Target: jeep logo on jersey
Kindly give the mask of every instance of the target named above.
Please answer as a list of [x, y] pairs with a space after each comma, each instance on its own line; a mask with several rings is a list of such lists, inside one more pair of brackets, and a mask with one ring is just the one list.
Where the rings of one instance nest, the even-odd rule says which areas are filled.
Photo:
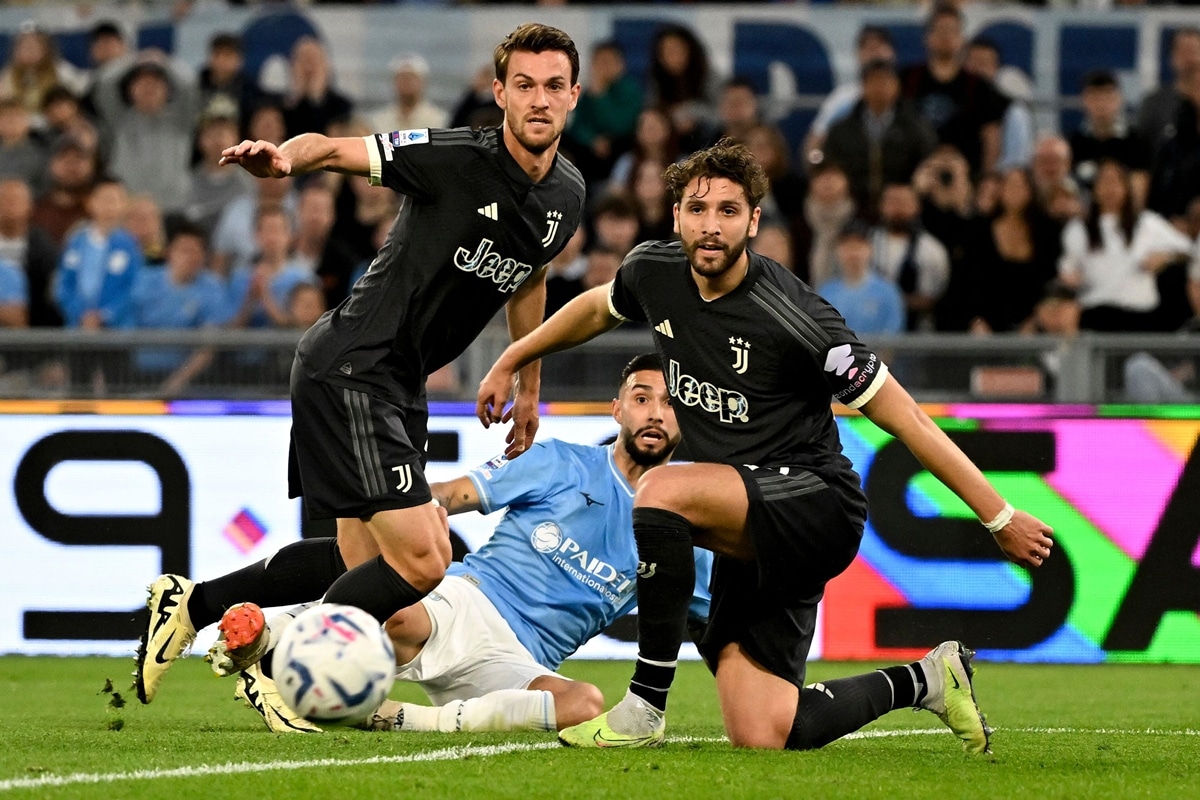
[[466, 248], [458, 247], [454, 259], [454, 265], [462, 271], [475, 273], [482, 278], [489, 278], [497, 285], [502, 293], [511, 293], [534, 271], [532, 266], [501, 255], [492, 251], [493, 241], [484, 237], [472, 255]]
[[734, 421], [748, 422], [748, 402], [745, 396], [739, 392], [719, 387], [681, 372], [680, 364], [672, 358], [669, 363], [668, 380], [668, 391], [672, 397], [687, 406], [699, 406], [706, 412], [718, 414], [720, 421], [728, 423]]

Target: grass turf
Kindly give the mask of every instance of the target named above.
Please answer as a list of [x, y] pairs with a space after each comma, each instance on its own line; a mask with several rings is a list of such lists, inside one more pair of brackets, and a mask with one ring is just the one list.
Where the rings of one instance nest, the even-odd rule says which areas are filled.
[[[128, 689], [131, 661], [114, 659], [0, 657], [0, 797], [179, 798], [369, 797], [436, 798], [596, 798], [684, 800], [787, 797], [866, 798], [1065, 798], [1196, 797], [1200, 789], [1200, 667], [1171, 665], [1046, 666], [982, 664], [977, 685], [980, 701], [995, 728], [994, 756], [967, 757], [949, 732], [913, 733], [941, 727], [930, 713], [893, 712], [866, 729], [868, 737], [845, 740], [809, 753], [735, 751], [718, 738], [723, 734], [711, 679], [699, 664], [684, 664], [672, 693], [669, 736], [696, 738], [654, 751], [576, 751], [556, 747], [550, 734], [386, 734], [334, 729], [320, 735], [271, 735], [253, 712], [232, 700], [233, 680], [216, 680], [197, 657], [176, 664], [153, 705], [142, 707]], [[628, 663], [568, 662], [564, 673], [598, 684], [609, 698], [619, 697], [631, 671]], [[871, 665], [814, 663], [809, 678], [819, 680], [862, 672]], [[117, 710], [100, 690], [109, 677], [128, 704]], [[418, 689], [398, 686], [393, 697], [421, 701]], [[97, 776], [55, 786], [50, 780], [81, 774]], [[272, 770], [223, 766], [274, 763]], [[518, 749], [485, 756], [487, 746]], [[163, 771], [189, 769], [192, 773], [164, 775]]]

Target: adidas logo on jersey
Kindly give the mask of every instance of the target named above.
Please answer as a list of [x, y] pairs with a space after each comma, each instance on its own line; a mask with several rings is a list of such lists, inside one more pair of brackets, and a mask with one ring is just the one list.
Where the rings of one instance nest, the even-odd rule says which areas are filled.
[[492, 220], [498, 220], [498, 204], [493, 202], [477, 209], [477, 213], [486, 217]]
[[674, 338], [669, 319], [668, 319], [655, 326], [654, 325], [654, 330], [663, 335], [669, 338]]

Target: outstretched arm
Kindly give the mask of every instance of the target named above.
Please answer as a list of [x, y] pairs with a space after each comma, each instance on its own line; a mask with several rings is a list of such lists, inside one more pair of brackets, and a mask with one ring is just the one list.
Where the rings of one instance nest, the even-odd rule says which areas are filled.
[[881, 388], [861, 409], [865, 416], [881, 428], [902, 441], [928, 470], [963, 500], [989, 529], [1007, 558], [1015, 563], [1032, 568], [1040, 566], [1049, 555], [1053, 544], [1051, 527], [1026, 512], [1013, 510], [975, 465], [924, 412], [898, 382], [890, 374]]
[[321, 170], [366, 176], [370, 175], [370, 163], [366, 141], [360, 137], [331, 138], [318, 133], [305, 133], [292, 138], [279, 145], [263, 140], [254, 141], [246, 140], [223, 151], [219, 164], [238, 164], [255, 176], [278, 178]]
[[461, 476], [450, 481], [434, 483], [429, 486], [433, 497], [446, 512], [450, 515], [480, 510], [482, 506], [477, 490], [469, 477]]
[[[512, 457], [523, 451], [534, 440], [539, 425], [538, 402], [540, 390], [540, 361], [535, 360], [524, 366], [517, 374], [515, 399], [510, 414], [513, 423], [506, 437], [508, 455]], [[546, 290], [546, 269], [541, 269], [522, 284], [508, 302], [506, 308], [506, 316], [511, 341], [518, 341], [536, 329], [544, 319]]]

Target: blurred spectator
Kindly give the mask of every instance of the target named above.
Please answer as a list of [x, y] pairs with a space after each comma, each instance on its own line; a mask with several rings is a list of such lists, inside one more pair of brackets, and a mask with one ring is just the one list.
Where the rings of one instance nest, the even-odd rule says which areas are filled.
[[[206, 268], [207, 249], [203, 229], [185, 222], [177, 225], [167, 245], [165, 265], [144, 268], [133, 288], [133, 326], [144, 329], [198, 329], [222, 325], [229, 313], [225, 288], [221, 281]], [[212, 362], [212, 348], [202, 347], [189, 353], [186, 349], [170, 347], [138, 348], [133, 355], [134, 367], [162, 381], [156, 394], [166, 397], [175, 397]]]
[[313, 283], [303, 282], [295, 284], [289, 294], [287, 306], [289, 319], [291, 327], [301, 330], [306, 330], [314, 324], [327, 310], [324, 291]]
[[254, 108], [245, 124], [246, 137], [252, 141], [263, 140], [276, 144], [280, 144], [288, 138], [286, 122], [282, 108], [274, 103], [264, 102]]
[[89, 52], [90, 72], [86, 77], [87, 81], [86, 88], [80, 95], [83, 107], [89, 115], [95, 115], [97, 111], [94, 94], [97, 85], [107, 80], [114, 80], [134, 63], [134, 56], [130, 53], [124, 33], [119, 24], [111, 20], [104, 20], [94, 25], [89, 34]]
[[231, 327], [285, 327], [289, 325], [288, 298], [295, 285], [304, 282], [313, 282], [312, 274], [290, 256], [292, 237], [292, 223], [287, 213], [277, 206], [260, 208], [256, 219], [255, 234], [256, 253], [251, 266], [239, 268], [232, 275], [229, 282], [230, 307], [234, 311], [229, 323]]
[[677, 160], [681, 153], [679, 138], [671, 119], [663, 110], [653, 107], [645, 107], [638, 114], [633, 146], [630, 151], [623, 154], [616, 160], [610, 173], [608, 185], [610, 191], [621, 191], [622, 187], [627, 186], [636, 169], [636, 165], [643, 161], [652, 161], [663, 164], [670, 164]]
[[246, 122], [261, 100], [261, 94], [254, 80], [244, 73], [245, 62], [241, 37], [232, 33], [222, 32], [214, 35], [209, 41], [207, 61], [200, 70], [198, 80], [200, 96], [199, 107], [204, 114], [212, 114], [214, 108], [222, 109], [222, 113], [228, 114], [227, 109], [233, 109], [234, 124]]
[[1035, 125], [1030, 105], [1033, 89], [1030, 79], [1022, 70], [1013, 66], [1003, 66], [1000, 50], [996, 42], [986, 36], [977, 36], [969, 43], [963, 65], [967, 71], [990, 81], [994, 87], [1008, 102], [1000, 126], [1000, 152], [995, 169], [1001, 171], [1016, 167], [1028, 167], [1031, 161], [1035, 135]]
[[[24, 270], [14, 262], [0, 257], [0, 328], [24, 328], [29, 326], [29, 288]], [[4, 366], [0, 361], [0, 367]]]
[[787, 226], [790, 230], [794, 228], [802, 214], [807, 188], [804, 180], [792, 167], [788, 144], [778, 126], [771, 124], [760, 124], [752, 128], [745, 134], [744, 143], [762, 167], [769, 182], [768, 190], [760, 204], [762, 211], [760, 226], [773, 223]]
[[897, 334], [904, 330], [905, 322], [903, 303], [900, 292], [894, 284], [870, 269], [872, 258], [871, 231], [865, 223], [855, 220], [846, 224], [837, 235], [836, 250], [840, 275], [817, 287], [822, 297], [841, 313], [850, 329], [860, 336]]
[[1189, 94], [1182, 99], [1173, 124], [1169, 128], [1169, 133], [1162, 142], [1153, 171], [1147, 206], [1181, 226], [1192, 201], [1200, 195], [1200, 80], [1195, 80], [1188, 88]]
[[321, 182], [309, 181], [300, 192], [296, 211], [297, 229], [292, 256], [293, 261], [315, 278], [325, 293], [325, 306], [332, 308], [342, 301], [348, 294], [355, 269], [359, 260], [355, 252], [331, 235], [335, 219], [335, 204], [333, 192]]
[[470, 85], [466, 88], [455, 106], [450, 123], [450, 127], [468, 127], [477, 128], [500, 124], [503, 119], [503, 113], [496, 104], [492, 88], [495, 77], [494, 64], [488, 63], [479, 67], [474, 74]]
[[711, 140], [714, 142], [726, 136], [743, 143], [750, 130], [762, 122], [758, 98], [753, 84], [747, 79], [736, 77], [726, 82], [721, 89], [717, 106], [717, 128]]
[[638, 236], [640, 222], [636, 205], [626, 194], [615, 193], [604, 196], [597, 202], [593, 211], [593, 247], [600, 247], [620, 253], [622, 258], [639, 243]]
[[974, 208], [975, 215], [983, 217], [992, 216], [998, 208], [1000, 191], [1003, 181], [1001, 173], [997, 172], [990, 172], [981, 176], [975, 187]]
[[47, 153], [41, 142], [34, 140], [31, 135], [30, 115], [23, 105], [15, 99], [0, 99], [0, 177], [14, 177], [26, 181], [32, 185], [40, 181], [44, 173], [47, 160]]
[[1045, 216], [1037, 204], [1030, 175], [1026, 170], [1014, 169], [1004, 173], [997, 214], [980, 222], [982, 227], [969, 238], [967, 259], [972, 271], [971, 331], [978, 333], [1030, 330], [1032, 315], [1046, 285], [1055, 277], [1061, 248], [1057, 226]]
[[162, 212], [153, 197], [147, 194], [140, 194], [129, 197], [123, 227], [134, 236], [142, 252], [144, 264], [148, 266], [157, 266], [162, 264], [166, 257], [167, 234]]
[[36, 200], [31, 222], [51, 236], [56, 247], [61, 247], [68, 231], [86, 216], [86, 202], [96, 176], [95, 151], [73, 136], [64, 136], [57, 141], [51, 154], [48, 169], [48, 187]]
[[840, 83], [823, 101], [811, 125], [803, 146], [805, 157], [810, 163], [814, 163], [814, 156], [819, 159], [829, 128], [851, 112], [862, 97], [861, 71], [867, 64], [876, 61], [888, 61], [895, 63], [896, 57], [891, 33], [884, 27], [873, 25], [864, 25], [857, 36], [856, 45], [857, 68], [851, 81]]
[[[331, 235], [351, 248], [359, 260], [369, 262], [374, 259], [384, 240], [376, 236], [381, 227], [389, 226], [398, 213], [399, 203], [404, 199], [385, 186], [372, 186], [367, 178], [359, 176], [347, 176], [342, 181], [338, 190], [336, 219]], [[378, 238], [378, 244], [372, 243]]]
[[967, 162], [953, 146], [942, 145], [915, 171], [912, 185], [921, 201], [921, 219], [923, 227], [946, 248], [950, 265], [950, 279], [946, 291], [935, 309], [936, 329], [946, 331], [966, 331], [970, 322], [974, 291], [973, 282], [974, 265], [969, 262], [976, 226], [971, 223], [975, 217], [989, 218], [998, 212], [1001, 178], [995, 173], [986, 173], [980, 184], [987, 194], [981, 192], [978, 196], [980, 202], [977, 212]]
[[324, 45], [311, 36], [305, 36], [296, 41], [291, 54], [289, 87], [283, 102], [283, 111], [288, 138], [307, 132], [324, 133], [331, 123], [344, 120], [350, 116], [352, 109], [352, 102], [332, 87], [332, 70]]
[[64, 85], [76, 93], [82, 89], [85, 81], [83, 75], [67, 62], [58, 57], [54, 41], [48, 33], [27, 22], [21, 28], [12, 41], [8, 63], [0, 71], [0, 100], [13, 99], [20, 103], [31, 116], [35, 126], [40, 127], [42, 123], [41, 112], [44, 97], [55, 85]]
[[1007, 103], [987, 79], [963, 70], [963, 24], [961, 12], [951, 5], [937, 5], [931, 13], [925, 27], [926, 62], [912, 66], [904, 72], [902, 83], [904, 96], [913, 101], [919, 114], [933, 125], [940, 142], [955, 146], [966, 158], [974, 174], [994, 169], [1000, 154], [1000, 125]]
[[666, 111], [680, 137], [683, 150], [690, 152], [696, 149], [710, 137], [715, 114], [712, 102], [713, 92], [708, 55], [702, 43], [689, 28], [676, 24], [666, 24], [657, 31], [652, 44], [650, 73], [645, 101], [647, 106], [656, 106]]
[[1155, 275], [1169, 264], [1191, 256], [1194, 243], [1154, 211], [1144, 210], [1139, 213], [1131, 183], [1130, 171], [1119, 161], [1102, 159], [1097, 166], [1092, 205], [1084, 221], [1073, 220], [1063, 232], [1063, 256], [1059, 266], [1059, 274], [1063, 281], [1078, 290], [1082, 309], [1081, 328], [1102, 331], [1140, 331], [1165, 329], [1156, 312], [1161, 303]]
[[1078, 187], [1071, 175], [1072, 169], [1072, 155], [1071, 146], [1065, 138], [1054, 134], [1043, 134], [1036, 140], [1031, 169], [1031, 175], [1035, 189], [1036, 201], [1043, 211], [1049, 212], [1056, 191], [1066, 188], [1078, 195]]
[[182, 210], [187, 198], [197, 104], [196, 84], [188, 69], [182, 65], [157, 56], [148, 55], [120, 76], [106, 76], [95, 86], [94, 99], [98, 112], [111, 131], [112, 145], [109, 168], [133, 192], [151, 194], [166, 213]]
[[856, 206], [850, 194], [848, 180], [842, 167], [832, 161], [814, 165], [810, 176], [809, 193], [805, 201], [795, 241], [796, 249], [797, 274], [812, 286], [818, 286], [837, 276], [836, 244], [839, 233], [844, 225], [855, 216]]
[[603, 246], [599, 246], [591, 249], [587, 255], [587, 269], [581, 281], [584, 290], [592, 289], [612, 282], [622, 262], [624, 255], [610, 248]]
[[545, 318], [549, 317], [583, 290], [582, 278], [587, 269], [587, 257], [582, 253], [586, 242], [586, 233], [581, 225], [564, 247], [547, 266]]
[[449, 121], [448, 112], [425, 98], [425, 82], [430, 67], [424, 57], [416, 53], [406, 53], [394, 59], [391, 64], [394, 82], [395, 102], [373, 113], [369, 120], [375, 132], [383, 132], [427, 128], [445, 128]]
[[1187, 383], [1195, 379], [1195, 364], [1188, 359], [1170, 368], [1145, 351], [1132, 354], [1122, 365], [1126, 402], [1158, 405], [1176, 403], [1195, 403], [1197, 399], [1196, 393], [1187, 389]]
[[934, 330], [933, 310], [946, 291], [950, 276], [949, 258], [945, 246], [921, 227], [919, 199], [914, 189], [908, 184], [891, 184], [884, 187], [880, 201], [879, 228], [875, 230], [871, 241], [873, 255], [872, 266], [875, 271], [899, 288], [903, 295], [908, 330]]
[[261, 178], [255, 179], [251, 191], [236, 198], [227, 205], [219, 218], [211, 240], [211, 262], [214, 273], [227, 278], [235, 270], [249, 267], [257, 249], [255, 233], [258, 216], [263, 210], [282, 208], [290, 220], [295, 219], [298, 197], [293, 187], [295, 181], [290, 177], [281, 179]]
[[1081, 98], [1085, 116], [1080, 128], [1070, 136], [1070, 147], [1074, 162], [1073, 175], [1081, 187], [1090, 191], [1099, 161], [1106, 159], [1119, 161], [1129, 169], [1134, 190], [1134, 201], [1139, 207], [1144, 205], [1148, 190], [1150, 161], [1149, 148], [1137, 133], [1129, 129], [1124, 116], [1124, 103], [1116, 74], [1105, 70], [1091, 71], [1084, 77]]
[[586, 83], [565, 134], [578, 166], [588, 183], [607, 179], [616, 157], [630, 149], [642, 104], [642, 92], [636, 81], [627, 74], [623, 51], [615, 41], [601, 41], [593, 47]]
[[141, 249], [132, 234], [120, 226], [127, 210], [128, 198], [122, 183], [109, 178], [101, 178], [92, 189], [87, 202], [88, 221], [75, 229], [65, 245], [55, 279], [54, 295], [68, 327], [90, 330], [128, 327], [133, 321], [132, 290], [143, 265]]
[[878, 207], [880, 195], [884, 184], [909, 183], [916, 168], [932, 151], [936, 143], [936, 136], [929, 123], [917, 116], [909, 103], [900, 103], [900, 84], [894, 65], [887, 61], [874, 61], [865, 66], [862, 73], [862, 98], [847, 117], [832, 125], [825, 143], [824, 157], [840, 165], [846, 172], [852, 195], [859, 208], [872, 210]]
[[213, 232], [224, 208], [253, 191], [253, 180], [247, 171], [219, 165], [222, 151], [237, 144], [239, 140], [237, 123], [232, 114], [232, 108], [227, 108], [223, 114], [220, 109], [209, 111], [200, 121], [197, 139], [200, 161], [192, 170], [190, 187], [183, 213], [186, 219], [200, 226], [208, 236]]
[[786, 227], [775, 224], [760, 225], [757, 234], [751, 242], [750, 249], [762, 256], [773, 260], [790, 271], [795, 272], [794, 253], [791, 234]]
[[0, 180], [0, 259], [16, 266], [22, 270], [27, 291], [29, 324], [36, 326], [61, 326], [62, 320], [50, 296], [50, 289], [58, 256], [56, 245], [44, 231], [31, 225], [32, 195], [29, 185], [22, 181], [12, 178]]
[[78, 97], [64, 86], [56, 86], [45, 94], [42, 111], [46, 126], [43, 132], [52, 149], [61, 137], [72, 136], [81, 141], [92, 151], [99, 151], [102, 146], [100, 134], [95, 125], [85, 112]]
[[638, 167], [628, 194], [636, 206], [639, 224], [636, 241], [659, 240], [669, 240], [674, 238], [674, 222], [672, 208], [674, 204], [674, 198], [664, 178], [664, 172], [667, 165], [651, 161], [642, 161]]
[[1172, 37], [1170, 58], [1174, 82], [1169, 85], [1160, 86], [1143, 97], [1139, 105], [1137, 131], [1150, 148], [1152, 161], [1156, 159], [1164, 140], [1170, 137], [1184, 97], [1193, 95], [1200, 84], [1200, 28], [1184, 27], [1177, 30]]

